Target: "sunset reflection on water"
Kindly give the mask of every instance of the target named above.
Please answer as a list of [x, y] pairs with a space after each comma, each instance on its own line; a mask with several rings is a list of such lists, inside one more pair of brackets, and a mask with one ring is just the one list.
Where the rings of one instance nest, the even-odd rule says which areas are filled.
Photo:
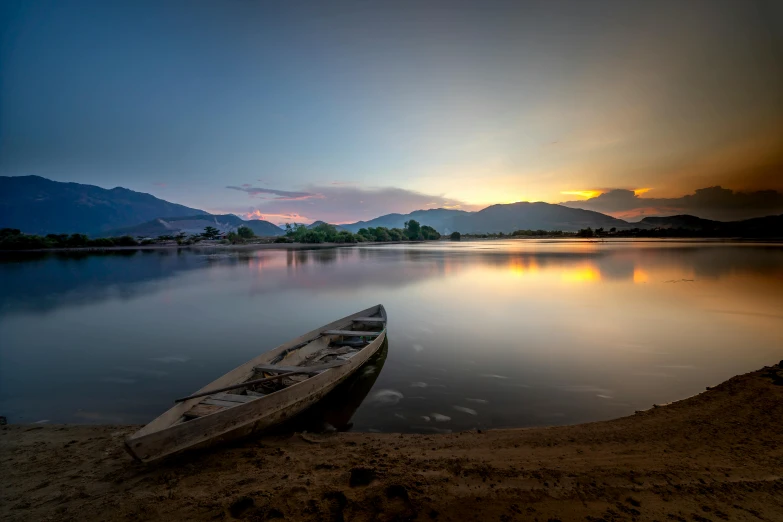
[[[350, 421], [355, 429], [417, 432], [572, 423], [610, 418], [691, 395], [734, 375], [783, 359], [783, 246], [745, 243], [511, 240], [390, 245], [306, 250], [209, 249], [130, 252], [114, 255], [54, 255], [7, 258], [0, 266], [0, 409], [15, 422], [145, 422], [168, 407], [171, 398], [186, 394], [250, 358], [304, 332], [371, 305], [383, 302], [389, 316], [387, 357], [377, 379]], [[38, 362], [45, 357], [57, 371], [42, 372]]]

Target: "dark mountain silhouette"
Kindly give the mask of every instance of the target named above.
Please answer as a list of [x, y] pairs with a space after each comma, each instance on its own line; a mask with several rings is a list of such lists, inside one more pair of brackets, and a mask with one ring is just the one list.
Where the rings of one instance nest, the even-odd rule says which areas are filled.
[[[326, 224], [330, 224], [320, 220], [314, 222], [307, 226], [308, 229], [312, 229], [320, 225]], [[348, 230], [341, 225], [335, 225], [331, 224], [339, 231]]]
[[429, 225], [442, 234], [448, 234], [454, 231], [465, 233], [509, 233], [521, 229], [534, 229], [576, 231], [582, 228], [631, 228], [635, 226], [647, 227], [644, 225], [634, 225], [622, 220], [596, 212], [570, 208], [554, 204], [521, 202], [519, 203], [494, 205], [477, 212], [444, 209], [422, 210], [406, 214], [390, 214], [368, 221], [361, 221], [353, 224], [341, 225], [354, 233], [363, 227], [373, 227], [402, 228], [406, 221], [413, 219], [424, 225]]
[[84, 233], [95, 236], [103, 235], [108, 230], [135, 225], [155, 218], [206, 215], [204, 211], [168, 202], [147, 194], [121, 188], [106, 189], [91, 185], [58, 182], [37, 176], [24, 176], [14, 177], [0, 176], [0, 227], [17, 228], [28, 234], [69, 233]]
[[[0, 176], [0, 227], [17, 228], [28, 234], [69, 233], [85, 233], [95, 237], [125, 235], [152, 237], [181, 233], [201, 233], [207, 225], [225, 232], [235, 230], [240, 226], [249, 226], [257, 236], [279, 236], [284, 230], [266, 220], [244, 220], [234, 215], [217, 215], [162, 200], [151, 195], [123, 188], [105, 189], [90, 185], [57, 182], [37, 176], [10, 177]], [[678, 215], [666, 217], [648, 217], [635, 224], [594, 211], [540, 202], [534, 203], [495, 204], [477, 212], [447, 209], [418, 210], [407, 214], [388, 214], [368, 221], [339, 225], [339, 229], [354, 232], [367, 227], [403, 228], [406, 221], [415, 220], [422, 225], [429, 225], [445, 235], [455, 231], [468, 234], [510, 232], [517, 230], [546, 230], [577, 231], [588, 227], [623, 230], [637, 228], [651, 230], [656, 228], [689, 230], [715, 236], [783, 237], [783, 216], [771, 216], [731, 222], [714, 221], [690, 215]], [[316, 221], [311, 228], [324, 222]]]
[[452, 229], [464, 233], [510, 233], [519, 229], [574, 231], [585, 228], [629, 228], [633, 226], [627, 222], [598, 212], [570, 208], [560, 205], [538, 202], [534, 203], [518, 202], [519, 203], [493, 205], [475, 213], [469, 213], [455, 217], [451, 225]]
[[125, 235], [149, 237], [153, 238], [163, 235], [175, 235], [181, 232], [188, 234], [201, 234], [208, 225], [215, 228], [222, 232], [235, 231], [238, 227], [243, 226], [251, 228], [256, 235], [266, 237], [283, 235], [284, 231], [276, 225], [264, 220], [244, 220], [233, 214], [218, 215], [208, 214], [168, 218], [159, 218], [137, 225], [106, 231], [105, 236], [120, 236]]
[[737, 221], [730, 221], [726, 222], [703, 219], [690, 215], [677, 215], [666, 217], [648, 217], [639, 222], [653, 228], [680, 229], [698, 232], [706, 236], [731, 237], [783, 237], [783, 215], [760, 217]]
[[723, 224], [722, 222], [700, 218], [692, 215], [675, 215], [664, 217], [646, 217], [639, 222], [658, 228], [679, 228], [689, 230], [699, 230], [712, 229]]
[[345, 229], [355, 233], [362, 228], [374, 227], [397, 228], [403, 228], [405, 222], [412, 219], [417, 221], [421, 224], [430, 226], [442, 233], [448, 233], [453, 231], [450, 227], [453, 219], [457, 216], [472, 214], [466, 211], [438, 208], [440, 209], [419, 210], [406, 214], [391, 213], [368, 221], [361, 221], [351, 224], [340, 225]]

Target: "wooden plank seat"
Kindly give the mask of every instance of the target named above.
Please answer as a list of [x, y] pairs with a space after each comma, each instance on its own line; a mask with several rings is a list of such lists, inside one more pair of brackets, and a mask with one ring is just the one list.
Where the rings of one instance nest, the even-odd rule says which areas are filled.
[[382, 332], [380, 331], [374, 332], [370, 331], [366, 331], [340, 330], [330, 330], [323, 332], [323, 335], [329, 335], [352, 336], [358, 336], [375, 337], [379, 336]]
[[384, 323], [387, 321], [383, 318], [377, 317], [362, 317], [360, 318], [356, 318], [352, 320], [353, 322], [358, 323]]

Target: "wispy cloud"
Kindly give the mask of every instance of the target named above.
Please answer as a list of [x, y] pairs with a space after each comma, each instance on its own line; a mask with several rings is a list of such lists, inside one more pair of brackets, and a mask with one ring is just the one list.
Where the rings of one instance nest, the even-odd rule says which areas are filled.
[[289, 191], [268, 188], [254, 187], [248, 184], [244, 184], [241, 186], [228, 186], [225, 188], [245, 192], [253, 197], [264, 195], [277, 196], [271, 199], [277, 200], [288, 201], [304, 200], [323, 197], [322, 195], [314, 193]]
[[601, 190], [574, 190], [570, 191], [561, 191], [561, 195], [566, 195], [577, 196], [587, 198], [594, 198], [601, 195], [604, 192]]
[[306, 216], [301, 215], [297, 213], [278, 214], [270, 213], [262, 213], [259, 209], [254, 209], [242, 214], [243, 219], [251, 220], [256, 219], [268, 221], [275, 223], [307, 223], [315, 220]]
[[309, 186], [300, 192], [295, 192], [261, 189], [254, 187], [228, 187], [236, 190], [240, 190], [251, 195], [268, 193], [278, 197], [263, 199], [251, 208], [234, 208], [232, 212], [251, 218], [268, 220], [275, 223], [296, 222], [307, 223], [318, 220], [338, 224], [370, 219], [390, 213], [407, 213], [420, 209], [443, 208], [470, 210], [478, 210], [474, 206], [468, 205], [461, 201], [439, 195], [434, 195], [393, 187], [361, 187], [354, 185], [327, 185], [323, 186]]

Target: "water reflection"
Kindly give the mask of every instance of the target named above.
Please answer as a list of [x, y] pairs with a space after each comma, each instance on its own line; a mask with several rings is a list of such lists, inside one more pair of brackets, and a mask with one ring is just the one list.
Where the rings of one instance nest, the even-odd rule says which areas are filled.
[[170, 406], [172, 397], [185, 395], [246, 360], [308, 330], [381, 301], [390, 315], [389, 334], [394, 341], [381, 374], [364, 381], [373, 390], [347, 393], [352, 397], [367, 396], [350, 417], [325, 421], [341, 429], [352, 421], [354, 429], [386, 431], [435, 431], [567, 423], [609, 418], [690, 395], [733, 375], [783, 359], [783, 249], [782, 245], [672, 242], [582, 242], [525, 240], [303, 250], [224, 249], [125, 251], [107, 254], [3, 255], [0, 261], [0, 413], [13, 421], [106, 422], [145, 422]]
[[87, 253], [0, 254], [0, 312], [13, 313], [32, 308], [44, 311], [57, 307], [117, 298], [129, 299], [142, 293], [161, 290], [156, 284], [190, 271], [214, 268], [246, 267], [255, 275], [253, 291], [257, 293], [276, 291], [280, 288], [337, 288], [352, 284], [390, 286], [412, 284], [428, 278], [452, 276], [479, 269], [486, 273], [501, 269], [520, 279], [556, 281], [573, 284], [628, 280], [638, 284], [673, 280], [718, 279], [727, 275], [783, 277], [783, 256], [778, 245], [751, 245], [656, 243], [649, 244], [544, 243], [509, 241], [487, 243], [463, 249], [447, 248], [440, 245], [343, 249], [234, 251], [228, 249], [191, 251], [168, 249]]

